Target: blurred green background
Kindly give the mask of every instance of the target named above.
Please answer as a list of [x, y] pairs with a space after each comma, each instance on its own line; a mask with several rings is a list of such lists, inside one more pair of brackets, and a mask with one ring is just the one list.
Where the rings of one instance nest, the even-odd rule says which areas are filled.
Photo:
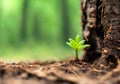
[[82, 30], [80, 24], [81, 26], [80, 19], [80, 0], [0, 0], [0, 60], [5, 61], [27, 61], [36, 60], [40, 61], [51, 60], [63, 60], [70, 57], [74, 55], [74, 50], [65, 44], [68, 38], [69, 37], [74, 38], [77, 34], [81, 34]]

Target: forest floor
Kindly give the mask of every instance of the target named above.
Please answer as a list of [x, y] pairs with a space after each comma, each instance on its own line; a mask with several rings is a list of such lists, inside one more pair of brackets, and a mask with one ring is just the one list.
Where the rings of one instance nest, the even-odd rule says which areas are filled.
[[97, 63], [97, 61], [94, 63], [90, 63], [83, 61], [65, 60], [67, 61], [63, 61], [43, 62], [25, 63], [24, 62], [16, 63], [8, 63], [0, 62], [0, 84], [120, 84], [120, 64], [118, 61], [118, 65], [116, 67], [110, 66], [105, 66], [101, 63]]

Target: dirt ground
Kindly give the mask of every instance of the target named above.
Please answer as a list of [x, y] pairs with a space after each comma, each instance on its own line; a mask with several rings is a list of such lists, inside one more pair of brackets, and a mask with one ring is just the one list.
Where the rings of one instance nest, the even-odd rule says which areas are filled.
[[83, 61], [65, 60], [67, 61], [63, 61], [55, 62], [57, 61], [49, 62], [39, 62], [27, 63], [23, 62], [17, 63], [8, 63], [0, 62], [0, 84], [120, 84], [120, 65], [119, 61], [117, 66], [112, 66], [110, 65], [106, 66], [101, 63], [97, 63], [97, 61], [94, 63], [90, 63]]

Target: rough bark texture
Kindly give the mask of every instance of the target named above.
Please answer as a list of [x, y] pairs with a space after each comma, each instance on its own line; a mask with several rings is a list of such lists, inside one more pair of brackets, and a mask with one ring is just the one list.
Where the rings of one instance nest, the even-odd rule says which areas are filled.
[[103, 5], [102, 9], [103, 9], [102, 17], [101, 20], [102, 18], [102, 23], [104, 31], [104, 38], [103, 45], [102, 54], [103, 58], [104, 58], [108, 59], [105, 61], [112, 62], [116, 62], [118, 58], [119, 60], [120, 56], [120, 0], [103, 0], [103, 4], [101, 5]]
[[102, 60], [109, 62], [116, 63], [118, 58], [120, 58], [120, 0], [81, 0], [82, 6], [82, 17], [83, 27], [84, 37], [86, 41], [87, 44], [88, 42], [91, 46], [90, 48], [85, 50], [86, 52], [84, 56], [87, 61], [93, 61], [98, 58], [101, 57], [101, 61]]
[[101, 56], [102, 45], [103, 35], [103, 28], [101, 24], [101, 7], [102, 9], [101, 5], [101, 1], [99, 0], [82, 0], [82, 8], [81, 6], [83, 13], [82, 11], [83, 15], [82, 13], [83, 19], [82, 17], [83, 23], [83, 31], [84, 37], [86, 41], [86, 43], [90, 44], [92, 46], [88, 49], [86, 49], [85, 60], [89, 61], [93, 61], [97, 58]]

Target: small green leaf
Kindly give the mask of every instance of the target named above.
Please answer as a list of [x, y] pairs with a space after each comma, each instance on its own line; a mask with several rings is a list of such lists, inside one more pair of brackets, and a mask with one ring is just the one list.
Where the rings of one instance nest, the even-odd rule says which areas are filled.
[[66, 44], [73, 48], [73, 46], [68, 42], [66, 42]]
[[75, 41], [73, 39], [69, 38], [69, 40], [71, 43], [75, 43]]
[[85, 40], [81, 40], [79, 43], [82, 45], [84, 45]]
[[80, 50], [90, 46], [91, 45], [85, 44], [84, 45], [85, 41], [86, 40], [80, 40], [80, 36], [78, 34], [75, 38], [75, 40], [74, 40], [70, 38], [68, 38], [69, 42], [66, 42], [66, 44], [73, 48], [74, 48], [75, 51], [77, 51], [76, 54], [76, 58], [78, 58], [78, 52], [79, 48]]
[[89, 47], [91, 45], [86, 45], [88, 44], [84, 45], [83, 45], [79, 47], [79, 49], [83, 49]]
[[76, 41], [78, 43], [80, 40], [80, 36], [78, 34], [75, 39], [75, 43]]
[[80, 45], [81, 47], [81, 42], [79, 42], [76, 46], [76, 47], [78, 50]]

